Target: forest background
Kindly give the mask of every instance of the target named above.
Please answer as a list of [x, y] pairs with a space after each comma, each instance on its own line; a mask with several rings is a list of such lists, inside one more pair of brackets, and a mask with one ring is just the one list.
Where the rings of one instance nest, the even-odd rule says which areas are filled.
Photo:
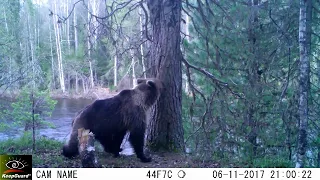
[[[158, 109], [152, 127], [162, 127], [154, 134], [148, 133], [156, 143], [168, 151], [187, 151], [199, 159], [212, 160], [229, 165], [233, 164], [255, 167], [320, 167], [320, 111], [319, 107], [320, 65], [319, 53], [320, 29], [320, 2], [309, 0], [225, 0], [190, 0], [176, 1], [162, 0], [157, 2], [132, 0], [111, 1], [101, 0], [0, 0], [0, 96], [20, 97], [21, 93], [32, 93], [32, 98], [45, 99], [47, 95], [54, 97], [71, 97], [92, 96], [99, 92], [112, 93], [121, 88], [134, 86], [135, 78], [157, 76], [165, 82], [173, 96], [167, 96], [157, 105]], [[168, 129], [170, 142], [166, 142], [160, 133], [171, 119], [173, 126]], [[53, 102], [45, 100], [49, 104], [40, 103], [47, 111], [51, 111]], [[172, 112], [166, 112], [162, 102], [169, 102]], [[167, 113], [173, 116], [159, 124], [162, 115]], [[29, 103], [34, 111], [35, 104]]]

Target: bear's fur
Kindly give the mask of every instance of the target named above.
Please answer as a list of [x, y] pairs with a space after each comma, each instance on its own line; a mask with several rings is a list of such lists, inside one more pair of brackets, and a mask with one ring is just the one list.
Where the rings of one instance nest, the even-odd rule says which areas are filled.
[[113, 97], [96, 101], [84, 108], [75, 118], [72, 123], [72, 129], [69, 141], [63, 146], [63, 155], [70, 158], [79, 154], [78, 149], [78, 129], [81, 128], [89, 129], [94, 133], [95, 137], [101, 144], [106, 152], [110, 152], [119, 157], [120, 147], [123, 139], [126, 133], [130, 132], [129, 140], [133, 147], [138, 158], [143, 162], [151, 162], [151, 157], [146, 157], [143, 151], [144, 147], [144, 140], [146, 125], [146, 111], [156, 102], [160, 95], [163, 86], [160, 80], [153, 78], [149, 78], [147, 79], [137, 79], [137, 86], [132, 89], [127, 89], [123, 90], [118, 94]]

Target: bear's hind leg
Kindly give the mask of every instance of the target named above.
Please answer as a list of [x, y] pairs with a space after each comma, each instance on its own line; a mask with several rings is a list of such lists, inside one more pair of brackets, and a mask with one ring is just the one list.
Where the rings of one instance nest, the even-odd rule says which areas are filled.
[[144, 136], [145, 128], [141, 127], [139, 128], [135, 128], [132, 132], [131, 130], [129, 140], [134, 149], [137, 156], [141, 161], [142, 162], [151, 162], [151, 157], [146, 157], [144, 153]]
[[126, 131], [124, 131], [117, 133], [114, 137], [113, 135], [112, 145], [111, 143], [112, 150], [113, 155], [114, 153], [114, 157], [119, 157], [119, 151], [120, 153], [123, 149], [121, 148], [121, 144], [126, 133]]

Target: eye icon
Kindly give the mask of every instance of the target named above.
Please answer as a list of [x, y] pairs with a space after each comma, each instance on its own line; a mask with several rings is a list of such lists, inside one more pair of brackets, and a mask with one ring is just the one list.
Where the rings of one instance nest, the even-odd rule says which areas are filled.
[[12, 160], [10, 161], [5, 164], [7, 168], [12, 169], [22, 169], [26, 166], [21, 162], [16, 160]]

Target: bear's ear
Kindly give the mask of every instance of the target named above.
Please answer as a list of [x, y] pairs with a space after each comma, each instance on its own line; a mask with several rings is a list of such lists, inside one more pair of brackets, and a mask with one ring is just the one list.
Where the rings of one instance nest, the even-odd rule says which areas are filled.
[[154, 81], [150, 80], [149, 79], [146, 83], [147, 85], [151, 87], [155, 87], [156, 86]]
[[138, 78], [137, 80], [137, 84], [145, 83], [146, 81], [146, 79]]

